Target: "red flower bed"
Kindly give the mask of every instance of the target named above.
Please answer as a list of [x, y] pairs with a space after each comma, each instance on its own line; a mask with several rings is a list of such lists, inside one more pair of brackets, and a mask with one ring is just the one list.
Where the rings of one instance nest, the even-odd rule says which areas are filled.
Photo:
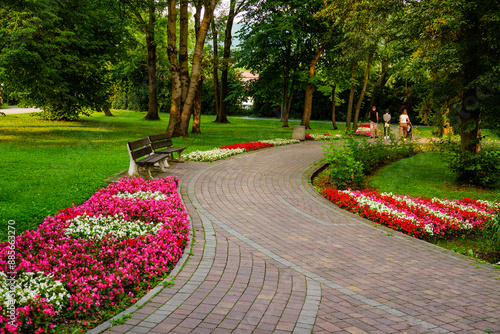
[[247, 151], [251, 151], [274, 146], [274, 145], [270, 143], [258, 142], [252, 142], [250, 143], [240, 143], [238, 144], [226, 145], [219, 148], [224, 149], [243, 149]]

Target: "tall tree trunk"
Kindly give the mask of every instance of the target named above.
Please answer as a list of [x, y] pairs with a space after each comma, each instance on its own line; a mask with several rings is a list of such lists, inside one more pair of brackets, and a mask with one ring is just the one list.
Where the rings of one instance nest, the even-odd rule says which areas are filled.
[[283, 112], [283, 122], [282, 127], [289, 127], [288, 118], [289, 120], [289, 109], [287, 108], [288, 100], [289, 89], [290, 71], [290, 58], [291, 48], [290, 41], [288, 41], [286, 46], [285, 57], [284, 83], [283, 92], [282, 108]]
[[351, 85], [348, 103], [347, 115], [346, 118], [346, 132], [350, 132], [351, 130], [351, 126], [352, 110], [354, 97], [355, 89], [355, 82], [357, 74], [357, 66], [356, 62], [353, 66], [351, 77], [350, 81]]
[[181, 101], [181, 92], [180, 71], [177, 56], [177, 48], [176, 25], [177, 18], [176, 1], [174, 0], [168, 0], [168, 10], [167, 33], [168, 44], [167, 47], [167, 52], [169, 60], [172, 85], [170, 115], [168, 127], [166, 132], [171, 136], [180, 132], [181, 110], [182, 106]]
[[189, 88], [186, 100], [182, 108], [181, 119], [181, 136], [188, 137], [189, 121], [191, 117], [192, 107], [196, 92], [201, 79], [201, 68], [203, 56], [203, 48], [206, 36], [210, 26], [211, 20], [217, 1], [215, 0], [205, 0], [205, 7], [204, 14], [194, 51], [192, 66], [191, 77]]
[[313, 94], [315, 89], [314, 85], [311, 81], [315, 74], [315, 68], [320, 57], [324, 50], [325, 46], [324, 44], [322, 47], [317, 50], [314, 58], [311, 62], [309, 67], [308, 78], [308, 82], [306, 88], [304, 103], [304, 107], [301, 125], [305, 126], [306, 129], [310, 129], [310, 121], [312, 110], [312, 102]]
[[105, 107], [103, 110], [105, 115], [106, 116], [110, 117], [114, 116], [111, 111], [109, 107]]
[[220, 108], [220, 96], [218, 70], [219, 65], [218, 64], [218, 33], [215, 24], [215, 20], [212, 18], [213, 52], [213, 78], [214, 94], [215, 108], [216, 118], [215, 122], [219, 122]]
[[227, 116], [227, 103], [225, 100], [228, 95], [228, 77], [230, 57], [232, 40], [232, 29], [235, 16], [235, 12], [236, 0], [230, 0], [230, 7], [229, 14], [227, 20], [225, 32], [224, 46], [223, 55], [223, 61], [221, 71], [221, 85], [220, 92], [221, 96], [220, 101], [220, 114], [216, 121], [219, 123], [229, 123]]
[[[477, 153], [480, 148], [480, 131], [479, 126], [481, 110], [475, 87], [472, 87], [464, 90], [462, 98], [462, 107], [460, 113], [460, 125], [461, 149], [466, 150], [472, 153]], [[467, 48], [461, 52], [463, 75], [463, 85], [466, 86], [471, 84], [477, 79], [478, 73], [484, 73], [482, 67], [479, 54], [483, 46], [479, 39], [475, 38], [469, 43]], [[470, 38], [474, 36], [479, 36], [480, 18], [476, 10], [468, 10], [465, 15], [465, 19], [467, 23], [463, 25], [461, 35], [465, 38]], [[468, 6], [471, 6], [474, 2], [470, 0], [466, 1]]]
[[377, 96], [382, 87], [387, 83], [387, 75], [389, 71], [390, 67], [389, 66], [389, 62], [387, 58], [383, 58], [382, 61], [382, 66], [381, 73], [376, 83], [372, 92], [372, 95], [366, 112], [368, 113], [377, 102]]
[[[201, 133], [201, 113], [202, 105], [201, 100], [202, 94], [203, 78], [199, 84], [197, 90], [194, 102], [193, 103], [193, 112], [192, 129], [191, 133]], [[203, 5], [202, 0], [197, 0], [195, 3], [196, 11], [194, 16], [195, 22], [195, 35], [197, 40], [199, 35], [199, 31], [201, 27], [201, 12]]]
[[374, 54], [375, 53], [371, 52], [368, 59], [365, 72], [365, 76], [361, 93], [358, 99], [358, 101], [356, 105], [354, 118], [353, 131], [357, 131], [357, 125], [362, 102], [364, 98], [369, 77], [369, 73]]
[[179, 46], [179, 59], [180, 69], [181, 91], [181, 103], [184, 104], [188, 93], [189, 83], [188, 51], [188, 0], [180, 0], [180, 8], [179, 15], [180, 13]]
[[191, 133], [193, 133], [197, 134], [201, 133], [201, 111], [202, 107], [201, 102], [202, 89], [203, 81], [201, 78], [198, 86], [196, 90], [196, 93], [195, 98], [193, 104], [193, 113], [192, 128]]
[[336, 112], [335, 99], [336, 85], [333, 85], [332, 90], [332, 96], [331, 94], [332, 102], [332, 109], [331, 107], [332, 113], [332, 121], [333, 129], [336, 130], [338, 129], [336, 122]]
[[147, 63], [148, 69], [148, 87], [149, 93], [148, 112], [144, 118], [146, 120], [159, 120], [157, 96], [157, 89], [156, 66], [156, 54], [155, 31], [155, 17], [156, 19], [154, 3], [153, 1], [148, 1], [148, 9], [149, 23], [145, 26], [146, 34], [146, 41], [148, 53]]

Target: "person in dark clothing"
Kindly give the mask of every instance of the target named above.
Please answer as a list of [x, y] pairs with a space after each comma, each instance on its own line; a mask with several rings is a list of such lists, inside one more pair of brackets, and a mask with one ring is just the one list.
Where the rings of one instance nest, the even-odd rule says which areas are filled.
[[376, 106], [373, 106], [371, 111], [370, 112], [370, 138], [378, 138], [377, 129], [377, 124], [379, 119], [378, 114], [378, 113], [376, 110]]

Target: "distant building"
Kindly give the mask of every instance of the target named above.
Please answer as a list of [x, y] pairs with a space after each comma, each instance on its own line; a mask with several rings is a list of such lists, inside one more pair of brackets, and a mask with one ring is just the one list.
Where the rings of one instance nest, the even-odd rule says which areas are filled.
[[[242, 71], [239, 73], [241, 73], [243, 80], [245, 83], [253, 80], [257, 80], [259, 78], [259, 74], [255, 74], [249, 71]], [[242, 107], [245, 109], [250, 109], [254, 102], [253, 99], [253, 97], [247, 97], [242, 103]]]

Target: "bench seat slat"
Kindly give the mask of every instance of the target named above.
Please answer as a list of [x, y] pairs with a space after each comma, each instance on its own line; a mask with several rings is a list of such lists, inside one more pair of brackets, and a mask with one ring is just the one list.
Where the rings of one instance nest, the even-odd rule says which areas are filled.
[[180, 152], [184, 151], [187, 147], [172, 147], [170, 148], [163, 149], [161, 150], [155, 151], [155, 153], [167, 153]]
[[168, 156], [168, 154], [152, 154], [154, 155], [147, 156], [144, 158], [140, 160], [136, 160], [136, 163], [140, 165], [152, 165], [158, 162], [167, 158]]

